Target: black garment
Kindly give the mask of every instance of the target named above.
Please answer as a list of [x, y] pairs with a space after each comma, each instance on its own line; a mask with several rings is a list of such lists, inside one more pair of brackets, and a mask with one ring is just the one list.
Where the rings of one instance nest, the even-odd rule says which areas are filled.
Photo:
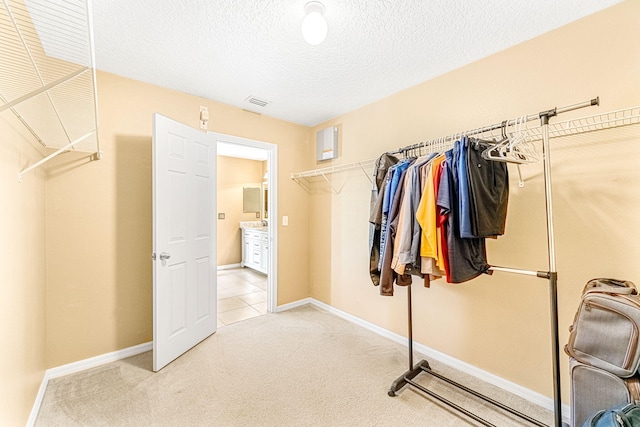
[[470, 139], [467, 145], [467, 174], [469, 185], [470, 215], [472, 234], [476, 237], [491, 237], [504, 234], [506, 221], [509, 190], [508, 170], [506, 163], [487, 160], [482, 157], [481, 153], [492, 145], [490, 142], [476, 139]]

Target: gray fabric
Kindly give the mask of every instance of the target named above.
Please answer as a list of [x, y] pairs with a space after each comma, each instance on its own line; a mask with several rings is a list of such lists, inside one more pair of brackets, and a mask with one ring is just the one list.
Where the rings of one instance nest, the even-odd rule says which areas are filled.
[[369, 240], [370, 266], [370, 278], [375, 286], [379, 286], [380, 276], [379, 264], [380, 242], [382, 211], [382, 204], [384, 185], [386, 177], [389, 167], [398, 162], [397, 158], [385, 153], [376, 160], [373, 176], [373, 187], [371, 193], [370, 207]]
[[377, 159], [374, 169], [373, 178], [373, 183], [370, 201], [370, 215], [369, 222], [375, 224], [381, 224], [382, 220], [382, 203], [384, 186], [389, 168], [395, 164], [400, 160], [394, 156], [385, 153]]
[[630, 403], [640, 399], [638, 392], [638, 384], [639, 380], [637, 376], [626, 380], [606, 371], [580, 363], [576, 359], [571, 359], [570, 364], [571, 386], [571, 400], [572, 426], [581, 426], [592, 415], [601, 410], [608, 409], [619, 404]]
[[605, 370], [623, 378], [630, 377], [637, 373], [640, 362], [639, 338], [638, 333], [640, 329], [640, 301], [637, 295], [612, 295], [608, 293], [590, 290], [583, 298], [572, 326], [568, 344], [566, 348], [568, 353], [579, 361]]

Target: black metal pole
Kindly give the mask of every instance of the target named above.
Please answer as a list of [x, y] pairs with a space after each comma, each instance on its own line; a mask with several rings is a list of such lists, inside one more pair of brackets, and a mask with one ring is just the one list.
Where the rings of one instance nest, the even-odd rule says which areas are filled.
[[412, 326], [412, 305], [411, 288], [410, 284], [407, 288], [407, 293], [408, 315], [408, 338], [409, 360], [409, 370], [412, 370], [414, 368], [413, 359], [413, 349]]
[[560, 349], [558, 331], [558, 314], [557, 291], [557, 272], [550, 272], [549, 286], [550, 296], [550, 307], [552, 328], [553, 362], [554, 394], [554, 404], [555, 426], [559, 427], [563, 426], [562, 419], [561, 386], [560, 372], [559, 368], [560, 364]]

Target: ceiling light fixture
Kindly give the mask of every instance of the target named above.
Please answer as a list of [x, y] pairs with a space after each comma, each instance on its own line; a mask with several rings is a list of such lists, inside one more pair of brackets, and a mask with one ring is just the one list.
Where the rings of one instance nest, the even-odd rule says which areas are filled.
[[306, 4], [304, 9], [306, 15], [303, 19], [301, 29], [303, 37], [308, 44], [315, 45], [320, 44], [326, 38], [328, 30], [327, 22], [324, 16], [325, 8], [321, 2], [315, 1], [311, 1]]

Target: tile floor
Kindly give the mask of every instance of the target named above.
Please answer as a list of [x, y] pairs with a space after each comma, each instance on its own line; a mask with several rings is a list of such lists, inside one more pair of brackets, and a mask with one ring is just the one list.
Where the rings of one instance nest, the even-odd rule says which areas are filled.
[[217, 305], [218, 309], [217, 322], [219, 328], [229, 324], [255, 317], [267, 313], [267, 276], [248, 268], [238, 268], [218, 271], [217, 276], [218, 296]]

